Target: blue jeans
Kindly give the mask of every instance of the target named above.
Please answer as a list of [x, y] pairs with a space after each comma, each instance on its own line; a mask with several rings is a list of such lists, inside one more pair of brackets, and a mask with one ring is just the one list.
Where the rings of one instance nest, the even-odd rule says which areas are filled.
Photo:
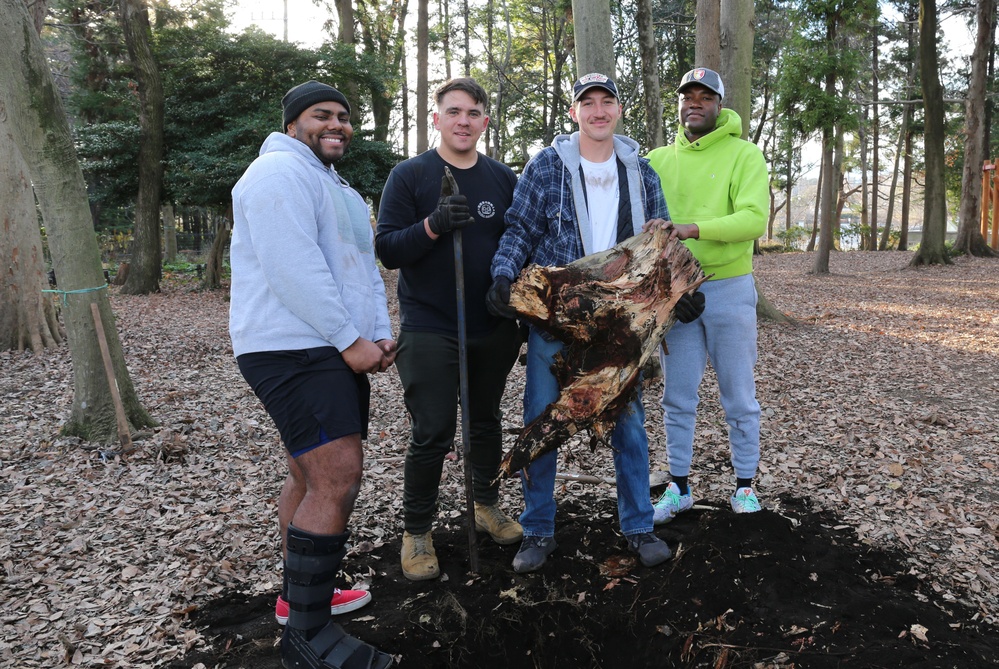
[[705, 282], [700, 289], [705, 294], [705, 309], [700, 318], [689, 324], [676, 323], [667, 334], [665, 341], [668, 355], [659, 354], [665, 378], [662, 400], [670, 473], [675, 476], [688, 476], [691, 467], [696, 416], [699, 399], [698, 391], [709, 359], [717, 375], [720, 399], [728, 423], [732, 465], [738, 478], [753, 478], [756, 474], [760, 453], [760, 407], [756, 398], [754, 368], [757, 357], [756, 291], [753, 276], [749, 275]]
[[[622, 532], [626, 536], [653, 531], [653, 512], [649, 491], [648, 437], [644, 426], [645, 416], [639, 387], [637, 396], [622, 413], [611, 436], [617, 483], [619, 521]], [[525, 469], [527, 477], [521, 480], [526, 509], [519, 518], [526, 536], [554, 536], [556, 507], [554, 492], [557, 458], [557, 449], [542, 455]], [[562, 343], [545, 341], [533, 328], [528, 341], [524, 417], [525, 425], [544, 412], [547, 406], [558, 398], [559, 387], [550, 369], [555, 355], [564, 348]]]

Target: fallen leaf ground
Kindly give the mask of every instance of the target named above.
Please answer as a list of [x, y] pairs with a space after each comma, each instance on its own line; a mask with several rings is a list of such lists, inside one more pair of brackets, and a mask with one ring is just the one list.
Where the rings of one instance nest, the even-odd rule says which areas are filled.
[[[396, 373], [373, 376], [374, 402], [365, 482], [353, 522], [354, 550], [345, 563], [344, 582], [371, 589], [374, 602], [341, 621], [348, 630], [397, 656], [400, 667], [982, 667], [999, 665], [996, 484], [999, 442], [995, 413], [999, 383], [999, 262], [960, 258], [954, 266], [907, 270], [908, 253], [834, 254], [829, 276], [811, 276], [809, 254], [768, 255], [756, 259], [759, 287], [797, 326], [761, 324], [758, 387], [764, 412], [763, 459], [757, 485], [766, 511], [738, 518], [725, 508], [732, 485], [723, 418], [710, 385], [703, 394], [692, 482], [698, 506], [656, 532], [675, 549], [673, 561], [653, 570], [631, 564], [617, 529], [613, 486], [566, 481], [559, 490], [558, 550], [539, 574], [516, 576], [508, 566], [516, 549], [478, 539], [479, 573], [469, 574], [460, 461], [446, 466], [435, 539], [446, 579], [410, 584], [399, 573], [400, 493], [407, 424]], [[139, 451], [125, 460], [57, 435], [71, 402], [71, 369], [66, 348], [42, 355], [0, 353], [0, 528], [0, 667], [280, 667], [273, 603], [280, 581], [276, 511], [283, 456], [273, 428], [235, 369], [226, 333], [227, 296], [194, 292], [176, 277], [159, 296], [111, 295], [126, 356], [140, 396], [161, 425], [136, 439]], [[576, 444], [562, 449], [561, 471], [612, 477], [610, 453]], [[645, 390], [655, 483], [666, 470], [657, 400], [660, 388], [654, 381]], [[515, 368], [507, 388], [506, 424], [517, 428], [524, 370]], [[503, 503], [512, 514], [520, 510], [519, 486], [512, 480], [503, 486]]]

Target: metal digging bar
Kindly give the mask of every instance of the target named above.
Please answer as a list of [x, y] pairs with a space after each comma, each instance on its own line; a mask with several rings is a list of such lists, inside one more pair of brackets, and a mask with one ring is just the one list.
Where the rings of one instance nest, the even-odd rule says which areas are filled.
[[[470, 462], [470, 424], [466, 327], [465, 312], [465, 292], [463, 262], [462, 231], [458, 229], [453, 231], [454, 263], [455, 270], [459, 369], [462, 449], [467, 523], [470, 572], [478, 573], [478, 561], [475, 524], [472, 469]], [[459, 189], [448, 167], [445, 165], [444, 171], [451, 193], [442, 193], [442, 195], [459, 195]]]

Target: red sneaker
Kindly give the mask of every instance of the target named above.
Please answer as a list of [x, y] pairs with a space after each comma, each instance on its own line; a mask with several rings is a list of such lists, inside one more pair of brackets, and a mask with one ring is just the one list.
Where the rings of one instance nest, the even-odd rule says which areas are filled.
[[[332, 615], [339, 615], [354, 611], [366, 605], [371, 599], [370, 592], [363, 590], [345, 590], [336, 589], [332, 598], [330, 611]], [[288, 602], [279, 595], [275, 609], [275, 618], [280, 625], [286, 625], [290, 611]]]

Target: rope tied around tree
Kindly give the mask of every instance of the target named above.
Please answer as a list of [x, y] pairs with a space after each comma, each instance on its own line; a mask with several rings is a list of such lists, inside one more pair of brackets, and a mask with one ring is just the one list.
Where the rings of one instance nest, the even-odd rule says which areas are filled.
[[98, 287], [70, 290], [48, 289], [42, 289], [42, 293], [51, 293], [60, 294], [63, 308], [67, 306], [67, 296], [71, 294], [82, 294], [99, 291], [107, 288], [107, 284]]

